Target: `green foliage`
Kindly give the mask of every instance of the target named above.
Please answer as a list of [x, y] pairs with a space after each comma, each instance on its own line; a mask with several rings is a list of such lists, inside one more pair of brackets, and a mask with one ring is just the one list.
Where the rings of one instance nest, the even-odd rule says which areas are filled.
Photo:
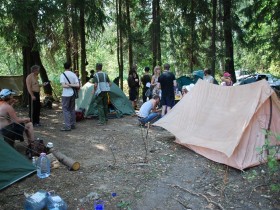
[[[103, 62], [104, 68], [113, 80], [118, 74], [116, 37], [115, 12], [115, 3], [111, 1], [91, 0], [78, 1], [74, 0], [68, 1], [64, 0], [54, 1], [14, 1], [1, 1], [0, 6], [0, 48], [1, 52], [0, 69], [0, 74], [20, 74], [23, 68], [21, 48], [27, 41], [24, 37], [26, 21], [31, 20], [36, 32], [37, 38], [42, 60], [49, 76], [53, 78], [57, 77], [63, 69], [62, 65], [65, 61], [65, 43], [63, 19], [65, 15], [70, 18], [70, 10], [62, 6], [67, 2], [72, 3], [78, 8], [84, 4], [85, 8], [86, 31], [87, 41], [86, 49], [88, 62], [87, 71], [94, 69], [95, 62]], [[163, 63], [169, 62], [178, 77], [190, 73], [191, 55], [194, 69], [203, 69], [211, 66], [211, 31], [212, 5], [210, 1], [200, 0], [195, 1], [163, 0], [161, 4], [161, 51]], [[280, 32], [280, 14], [277, 9], [280, 3], [276, 0], [259, 0], [255, 1], [235, 1], [232, 10], [232, 17], [234, 36], [235, 69], [244, 68], [254, 71], [269, 71], [276, 76], [280, 76]], [[152, 17], [151, 10], [152, 1], [130, 0], [130, 5], [133, 51], [133, 62], [138, 64], [138, 72], [140, 76], [145, 66], [152, 66], [152, 40], [151, 21]], [[221, 17], [217, 21], [217, 65], [223, 71], [224, 54], [223, 41], [223, 29], [220, 23]], [[126, 80], [128, 70], [127, 39], [124, 38], [124, 75]], [[76, 24], [76, 29], [79, 29], [79, 24]], [[193, 32], [190, 27], [194, 27]]]
[[126, 201], [122, 201], [118, 203], [117, 206], [119, 209], [130, 210], [132, 210], [130, 206], [130, 202]]
[[279, 177], [280, 169], [280, 164], [277, 158], [280, 154], [280, 145], [278, 144], [271, 145], [271, 141], [273, 140], [275, 142], [280, 142], [280, 134], [276, 134], [266, 130], [265, 129], [264, 133], [267, 138], [266, 137], [265, 144], [260, 148], [258, 148], [259, 155], [265, 160], [263, 161], [267, 161], [269, 183], [271, 187], [271, 190], [275, 191], [280, 192], [280, 181]]

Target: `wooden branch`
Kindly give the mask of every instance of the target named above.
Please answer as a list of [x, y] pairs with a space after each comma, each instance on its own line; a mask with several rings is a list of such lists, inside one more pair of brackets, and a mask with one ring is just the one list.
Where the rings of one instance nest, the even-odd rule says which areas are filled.
[[189, 207], [185, 205], [185, 204], [175, 197], [172, 198], [175, 200], [180, 204], [186, 209], [191, 209]]
[[72, 159], [68, 157], [59, 151], [54, 149], [51, 149], [50, 152], [63, 164], [67, 166], [71, 169], [75, 171], [80, 169], [80, 163], [75, 161]]
[[209, 203], [211, 203], [217, 206], [222, 210], [224, 210], [224, 209], [221, 205], [221, 204], [215, 202], [210, 199], [205, 195], [200, 193], [196, 193], [189, 190], [180, 186], [176, 185], [172, 185], [168, 184], [171, 186], [175, 188], [178, 188], [193, 195], [195, 195], [199, 197], [200, 196], [204, 197], [207, 201]]
[[258, 185], [253, 188], [250, 193], [248, 198], [250, 199], [251, 196], [253, 191], [257, 188], [263, 186], [265, 186], [265, 184], [260, 184], [262, 185]]

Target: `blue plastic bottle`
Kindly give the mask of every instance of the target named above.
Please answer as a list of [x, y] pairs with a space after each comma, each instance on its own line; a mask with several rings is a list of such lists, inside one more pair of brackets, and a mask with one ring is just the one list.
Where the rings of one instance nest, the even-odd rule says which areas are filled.
[[46, 207], [47, 199], [47, 192], [43, 190], [39, 190], [39, 191], [32, 195], [27, 198], [24, 205], [24, 209], [27, 210], [40, 210]]
[[61, 197], [52, 193], [49, 193], [49, 195], [47, 199], [47, 206], [48, 210], [67, 210], [67, 205]]
[[49, 176], [50, 174], [50, 161], [46, 155], [46, 153], [41, 153], [39, 158], [38, 159], [36, 164], [37, 166], [37, 176], [40, 178], [45, 178]]
[[104, 207], [104, 202], [101, 200], [97, 200], [95, 201], [94, 202], [94, 210], [105, 210]]

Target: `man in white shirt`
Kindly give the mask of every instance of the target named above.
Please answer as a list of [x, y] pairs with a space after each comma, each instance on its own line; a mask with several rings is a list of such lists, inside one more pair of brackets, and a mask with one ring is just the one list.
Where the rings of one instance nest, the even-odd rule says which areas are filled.
[[75, 97], [74, 93], [73, 88], [78, 88], [79, 86], [79, 82], [78, 78], [75, 73], [74, 73], [70, 70], [71, 66], [71, 64], [67, 62], [65, 64], [64, 62], [64, 67], [65, 71], [60, 76], [60, 82], [63, 88], [62, 95], [62, 106], [64, 121], [64, 126], [59, 130], [64, 131], [71, 131], [71, 129], [75, 129], [76, 120], [75, 107]]

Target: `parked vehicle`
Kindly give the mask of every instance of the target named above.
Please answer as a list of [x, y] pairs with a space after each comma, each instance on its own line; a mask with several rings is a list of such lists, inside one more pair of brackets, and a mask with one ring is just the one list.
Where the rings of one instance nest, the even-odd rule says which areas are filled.
[[242, 85], [252, 83], [258, 81], [262, 79], [266, 79], [271, 87], [273, 88], [279, 97], [280, 97], [280, 79], [270, 74], [266, 73], [257, 73], [255, 74], [249, 75], [238, 80], [237, 81], [234, 85], [234, 86], [238, 85]]

